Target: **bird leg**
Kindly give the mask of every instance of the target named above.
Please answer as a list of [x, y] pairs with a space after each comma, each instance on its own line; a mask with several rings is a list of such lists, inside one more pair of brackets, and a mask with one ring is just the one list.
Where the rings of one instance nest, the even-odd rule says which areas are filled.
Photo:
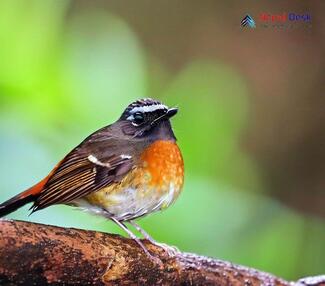
[[153, 261], [158, 264], [162, 264], [161, 260], [159, 258], [152, 256], [148, 250], [143, 244], [139, 238], [131, 231], [130, 231], [124, 223], [112, 217], [110, 219], [114, 222], [126, 232], [130, 238], [136, 242], [143, 250], [148, 257]]
[[143, 235], [143, 237], [149, 241], [153, 244], [164, 249], [164, 251], [166, 251], [169, 256], [174, 256], [178, 253], [180, 252], [178, 248], [174, 246], [170, 246], [164, 243], [160, 243], [156, 241], [143, 229], [135, 222], [131, 220], [129, 221], [128, 221], [135, 229]]

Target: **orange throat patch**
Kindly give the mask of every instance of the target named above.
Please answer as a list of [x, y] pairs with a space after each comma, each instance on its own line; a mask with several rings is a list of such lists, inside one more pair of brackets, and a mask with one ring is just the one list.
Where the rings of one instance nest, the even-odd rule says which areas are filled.
[[177, 144], [171, 141], [156, 141], [147, 148], [143, 153], [141, 157], [145, 174], [149, 175], [150, 177], [148, 184], [159, 189], [169, 188], [170, 183], [174, 184], [175, 188], [177, 190], [182, 188], [184, 177], [184, 165], [182, 156]]

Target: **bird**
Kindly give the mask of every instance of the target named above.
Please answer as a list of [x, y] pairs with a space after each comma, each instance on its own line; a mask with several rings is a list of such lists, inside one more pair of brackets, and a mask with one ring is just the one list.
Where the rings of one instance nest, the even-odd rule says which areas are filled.
[[85, 139], [62, 159], [45, 178], [33, 186], [1, 204], [0, 205], [0, 217], [5, 216], [28, 203], [33, 203], [30, 209], [32, 213], [56, 204], [62, 204], [77, 207], [93, 214], [102, 216], [114, 222], [126, 232], [128, 236], [138, 244], [148, 256], [153, 257], [135, 233], [129, 229], [127, 223], [133, 226], [144, 238], [157, 245], [163, 247], [167, 245], [157, 243], [151, 236], [138, 225], [135, 220], [155, 212], [165, 209], [175, 202], [181, 192], [184, 181], [184, 163], [181, 151], [177, 144], [170, 120], [178, 111], [177, 107], [170, 108], [157, 100], [149, 98], [144, 98], [135, 101], [128, 105], [117, 121], [94, 132]]

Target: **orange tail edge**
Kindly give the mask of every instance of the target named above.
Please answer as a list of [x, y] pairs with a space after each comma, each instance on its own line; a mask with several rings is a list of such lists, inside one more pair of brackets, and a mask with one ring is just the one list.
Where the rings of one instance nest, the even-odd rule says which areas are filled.
[[38, 196], [42, 190], [47, 181], [49, 176], [47, 176], [42, 180], [38, 183], [25, 191], [17, 195], [1, 204], [0, 205], [0, 217], [6, 216], [7, 215], [13, 212], [26, 204], [34, 201]]

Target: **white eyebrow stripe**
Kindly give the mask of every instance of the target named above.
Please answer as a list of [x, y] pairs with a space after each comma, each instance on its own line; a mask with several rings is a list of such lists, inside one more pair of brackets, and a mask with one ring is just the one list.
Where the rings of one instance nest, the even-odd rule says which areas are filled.
[[156, 104], [158, 105], [152, 104], [154, 105], [142, 106], [135, 107], [129, 111], [132, 114], [136, 112], [141, 112], [143, 113], [148, 112], [152, 112], [156, 110], [162, 109], [166, 109], [167, 111], [168, 107], [162, 104]]

